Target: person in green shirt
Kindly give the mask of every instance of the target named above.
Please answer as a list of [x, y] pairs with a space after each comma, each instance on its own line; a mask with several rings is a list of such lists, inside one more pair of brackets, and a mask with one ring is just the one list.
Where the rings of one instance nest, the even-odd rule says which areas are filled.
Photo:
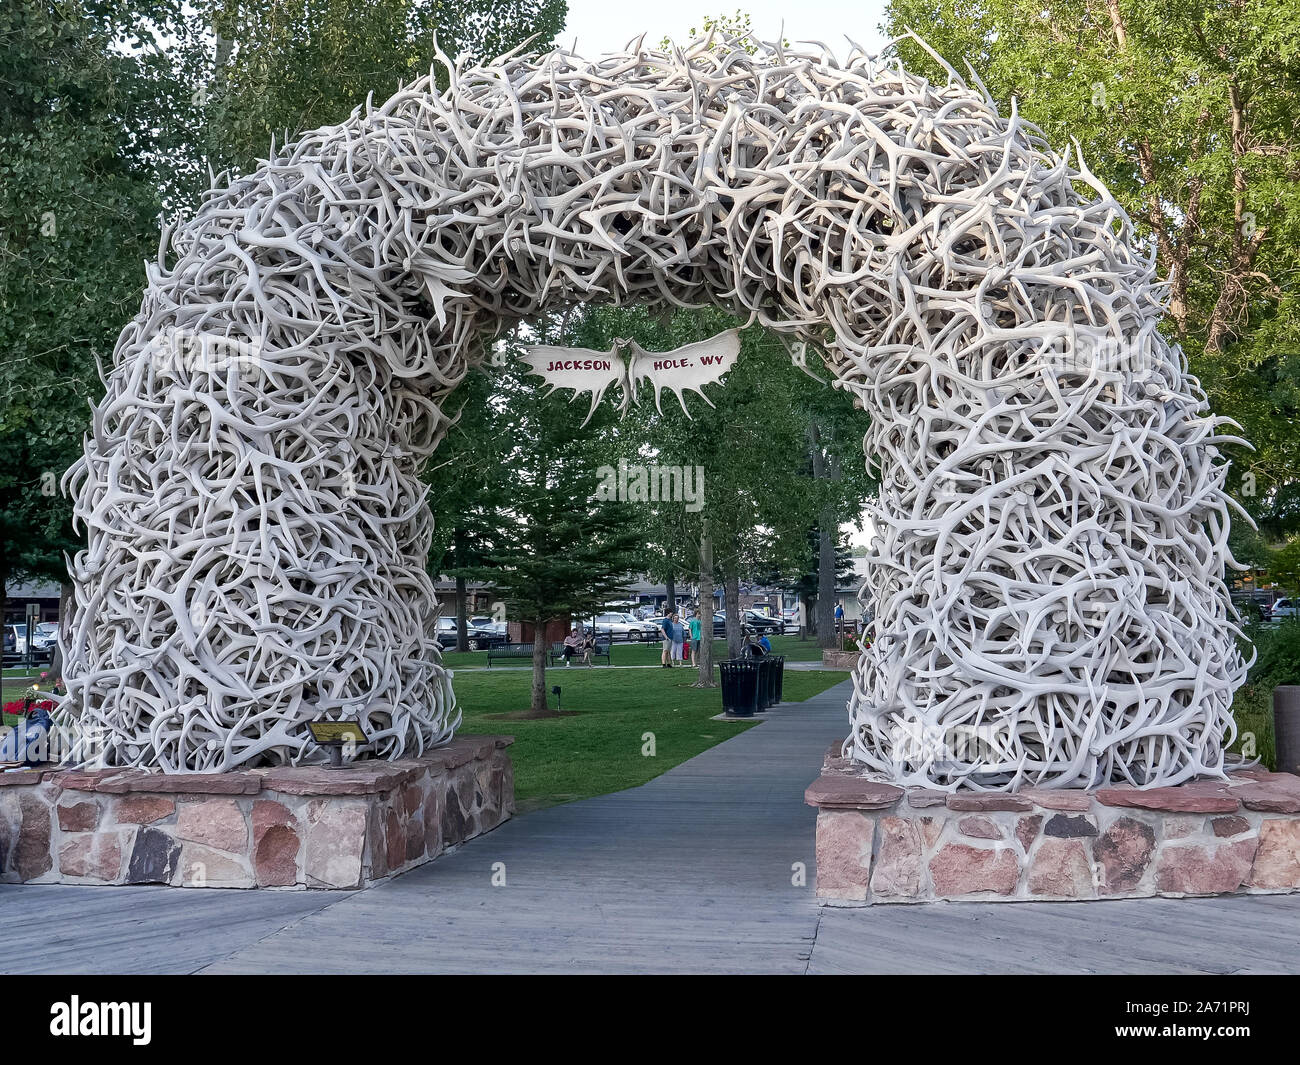
[[701, 630], [701, 621], [698, 611], [693, 614], [689, 620], [689, 626], [692, 655], [692, 660], [698, 662], [698, 657], [700, 652]]

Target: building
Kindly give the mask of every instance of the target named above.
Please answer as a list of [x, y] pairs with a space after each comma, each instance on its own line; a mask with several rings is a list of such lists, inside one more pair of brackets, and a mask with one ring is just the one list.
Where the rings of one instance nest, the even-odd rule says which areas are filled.
[[59, 622], [60, 584], [49, 582], [25, 582], [6, 586], [6, 597], [4, 607], [4, 623], [9, 624], [21, 624], [26, 621], [28, 605], [34, 603], [40, 608], [40, 622]]

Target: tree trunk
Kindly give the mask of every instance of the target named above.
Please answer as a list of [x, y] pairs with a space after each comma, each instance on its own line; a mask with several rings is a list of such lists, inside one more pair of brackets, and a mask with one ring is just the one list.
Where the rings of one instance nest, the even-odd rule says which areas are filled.
[[695, 687], [714, 687], [713, 672], [713, 601], [714, 593], [712, 540], [705, 520], [699, 544], [699, 585], [698, 608], [701, 627], [700, 647], [697, 665], [698, 678]]
[[61, 583], [58, 616], [58, 633], [51, 659], [50, 672], [53, 681], [61, 680], [63, 668], [63, 649], [67, 628], [70, 624], [74, 589], [71, 583]]
[[726, 616], [726, 634], [728, 649], [728, 654], [731, 659], [738, 659], [741, 655], [742, 644], [743, 640], [741, 630], [742, 624], [739, 607], [739, 575], [734, 563], [724, 566], [724, 605]]
[[[820, 516], [818, 538], [818, 591], [816, 609], [816, 627], [819, 646], [825, 648], [836, 646], [837, 638], [834, 622], [836, 555], [835, 546], [835, 533], [837, 525], [832, 507], [826, 506]], [[815, 480], [829, 480], [821, 444], [819, 430], [815, 423], [809, 425], [808, 435], [810, 440], [813, 475]]]
[[[463, 575], [457, 575], [455, 579], [456, 641], [456, 648], [459, 653], [468, 651], [467, 625], [466, 580]], [[453, 534], [453, 556], [458, 567], [465, 563], [464, 532], [458, 527]]]
[[815, 618], [812, 597], [806, 594], [800, 594], [799, 601], [801, 608], [801, 623], [799, 629], [799, 637], [801, 641], [806, 641], [811, 635], [815, 634]]
[[467, 601], [466, 581], [463, 576], [457, 576], [455, 580], [456, 638], [457, 651], [464, 652], [469, 650], [467, 632]]
[[534, 625], [532, 665], [532, 681], [529, 717], [555, 716], [555, 712], [547, 706], [546, 678], [547, 644], [545, 633], [546, 620], [539, 620]]
[[674, 572], [670, 569], [667, 574], [665, 585], [666, 589], [666, 596], [667, 600], [665, 610], [665, 616], [671, 616], [676, 610], [676, 591], [675, 576]]
[[824, 526], [819, 532], [819, 550], [817, 616], [818, 643], [821, 648], [837, 647], [838, 634], [835, 625], [834, 612], [836, 597], [835, 588], [836, 552], [834, 539]]

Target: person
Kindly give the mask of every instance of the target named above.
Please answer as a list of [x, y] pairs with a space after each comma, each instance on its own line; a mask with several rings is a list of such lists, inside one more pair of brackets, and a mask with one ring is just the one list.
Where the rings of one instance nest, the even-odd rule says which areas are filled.
[[570, 666], [574, 657], [577, 655], [581, 645], [581, 638], [576, 626], [565, 639], [563, 643], [563, 654], [566, 668]]
[[671, 617], [666, 615], [660, 623], [664, 633], [662, 644], [661, 661], [663, 668], [671, 668], [671, 658], [674, 626]]
[[582, 661], [589, 667], [594, 667], [593, 655], [595, 654], [596, 642], [594, 631], [588, 629], [584, 634], [581, 644]]
[[671, 616], [672, 628], [672, 661], [676, 664], [680, 664], [683, 659], [683, 646], [685, 630], [679, 615], [675, 613]]
[[834, 611], [834, 618], [838, 626], [842, 624], [844, 617], [844, 610], [842, 601], [837, 601]]
[[749, 657], [761, 657], [766, 653], [764, 648], [756, 636], [752, 628], [748, 626], [743, 626], [742, 631], [743, 639], [742, 654]]
[[700, 655], [702, 624], [698, 609], [692, 616], [689, 623], [690, 637], [692, 648], [692, 660], [698, 665]]
[[772, 650], [772, 647], [769, 639], [766, 633], [762, 633], [759, 638], [758, 643], [762, 647], [765, 654], [770, 654]]

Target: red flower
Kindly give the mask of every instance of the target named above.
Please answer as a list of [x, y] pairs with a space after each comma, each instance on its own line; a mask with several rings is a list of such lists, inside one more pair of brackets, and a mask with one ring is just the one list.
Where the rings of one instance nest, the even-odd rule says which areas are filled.
[[[22, 717], [27, 713], [28, 709], [22, 700], [16, 700], [4, 704], [0, 709], [4, 714]], [[52, 713], [55, 708], [52, 700], [42, 700], [32, 704], [31, 709], [43, 709]]]

